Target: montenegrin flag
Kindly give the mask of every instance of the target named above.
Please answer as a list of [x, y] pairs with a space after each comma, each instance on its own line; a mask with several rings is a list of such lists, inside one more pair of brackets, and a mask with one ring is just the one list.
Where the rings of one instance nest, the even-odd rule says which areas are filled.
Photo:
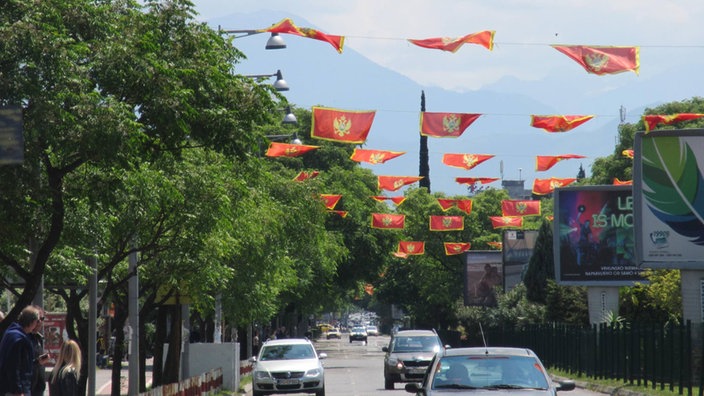
[[397, 206], [404, 202], [405, 201], [407, 197], [403, 196], [395, 196], [391, 197], [387, 196], [373, 196], [371, 197], [377, 201], [382, 202], [388, 200], [390, 201]]
[[422, 177], [408, 176], [378, 176], [378, 187], [380, 190], [395, 191], [405, 186], [416, 182], [422, 179]]
[[450, 137], [455, 138], [461, 136], [463, 133], [481, 114], [460, 113], [444, 113], [420, 112], [420, 135], [441, 138]]
[[298, 173], [298, 175], [292, 180], [300, 182], [310, 179], [315, 178], [319, 175], [319, 171], [302, 171]]
[[471, 249], [471, 244], [468, 242], [444, 242], [445, 255], [455, 255], [460, 254], [467, 251]]
[[501, 216], [489, 216], [492, 223], [493, 228], [495, 229], [511, 227], [523, 227], [523, 217]]
[[551, 156], [536, 156], [536, 171], [545, 171], [549, 169], [560, 161], [567, 159], [573, 159], [586, 158], [585, 156], [572, 154], [563, 154], [565, 155]]
[[541, 211], [541, 202], [537, 200], [501, 200], [502, 214], [504, 216], [517, 216], [540, 215]]
[[343, 195], [335, 194], [320, 194], [320, 196], [324, 202], [326, 208], [330, 210], [334, 209], [334, 208], [340, 200], [342, 196]]
[[589, 73], [598, 75], [613, 74], [629, 71], [634, 71], [637, 75], [639, 71], [639, 47], [598, 46], [583, 46], [577, 45], [569, 46], [553, 45], [553, 47], [578, 63]]
[[623, 181], [617, 178], [614, 178], [612, 184], [615, 185], [631, 185], [633, 184], [632, 180], [629, 180]]
[[447, 153], [443, 155], [442, 160], [443, 164], [450, 166], [464, 169], [469, 170], [482, 163], [494, 157], [494, 155], [476, 154], [461, 154]]
[[405, 154], [404, 152], [377, 150], [363, 149], [355, 148], [350, 158], [352, 160], [358, 162], [366, 162], [372, 164], [379, 164], [384, 163], [387, 161]]
[[421, 255], [425, 254], [425, 242], [419, 241], [400, 241], [398, 245], [397, 253], [400, 253], [404, 255]]
[[549, 194], [553, 192], [555, 188], [563, 187], [568, 185], [576, 181], [576, 178], [552, 178], [548, 179], [534, 179], [532, 193], [536, 195], [544, 195]]
[[424, 48], [438, 49], [455, 53], [463, 44], [477, 44], [483, 46], [489, 50], [493, 50], [493, 40], [495, 31], [484, 31], [468, 34], [464, 36], [455, 38], [442, 37], [423, 39], [407, 39], [411, 43]]
[[461, 210], [467, 214], [470, 214], [472, 209], [472, 200], [468, 199], [450, 199], [436, 198], [443, 211], [446, 211], [453, 207], [457, 207], [460, 211]]
[[318, 139], [358, 144], [364, 143], [371, 128], [375, 115], [375, 111], [350, 111], [313, 106], [312, 110], [312, 114], [311, 136]]
[[496, 181], [500, 179], [498, 178], [480, 177], [457, 177], [455, 179], [457, 183], [462, 184], [474, 185], [475, 184], [488, 184]]
[[531, 126], [543, 129], [548, 132], [554, 133], [555, 132], [565, 132], [571, 130], [584, 123], [590, 120], [595, 116], [591, 115], [531, 115]]
[[486, 243], [493, 248], [500, 250], [502, 249], [502, 242], [496, 241], [491, 241]]
[[633, 159], [634, 157], [634, 150], [632, 149], [625, 149], [622, 151], [622, 155], [628, 158]]
[[371, 227], [381, 229], [403, 229], [405, 226], [405, 215], [401, 214], [375, 213], [372, 213], [372, 220]]
[[429, 222], [429, 231], [447, 231], [464, 230], [464, 217], [460, 216], [441, 216], [431, 215]]
[[335, 210], [331, 210], [330, 213], [334, 213], [338, 215], [342, 218], [346, 218], [348, 214], [348, 211]]
[[275, 142], [271, 142], [266, 153], [266, 156], [271, 157], [296, 157], [319, 148], [319, 146], [296, 144], [281, 143]]
[[326, 42], [333, 46], [339, 53], [342, 53], [344, 44], [344, 37], [342, 36], [326, 34], [315, 29], [296, 26], [290, 18], [286, 18], [268, 28], [259, 30], [259, 32], [265, 32], [278, 33], [291, 34], [314, 39]]
[[648, 132], [654, 129], [659, 125], [667, 125], [680, 122], [693, 120], [699, 118], [704, 117], [704, 114], [696, 113], [678, 113], [680, 114], [664, 115], [643, 115], [643, 121], [645, 125], [645, 131]]

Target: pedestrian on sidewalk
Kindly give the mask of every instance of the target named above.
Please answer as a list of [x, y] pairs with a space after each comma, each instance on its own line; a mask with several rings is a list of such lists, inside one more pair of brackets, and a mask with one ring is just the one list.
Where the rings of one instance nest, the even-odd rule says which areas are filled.
[[63, 343], [55, 366], [50, 376], [49, 386], [50, 396], [75, 396], [79, 395], [78, 382], [80, 377], [81, 363], [81, 353], [80, 348], [75, 341], [69, 339]]
[[[30, 304], [22, 310], [18, 317], [17, 322], [12, 323], [5, 333], [0, 343], [0, 395], [24, 395], [28, 396], [32, 394], [32, 378], [35, 360], [34, 347], [31, 335], [44, 319], [41, 315], [41, 308]], [[39, 363], [44, 364], [49, 359], [48, 355], [42, 355]]]

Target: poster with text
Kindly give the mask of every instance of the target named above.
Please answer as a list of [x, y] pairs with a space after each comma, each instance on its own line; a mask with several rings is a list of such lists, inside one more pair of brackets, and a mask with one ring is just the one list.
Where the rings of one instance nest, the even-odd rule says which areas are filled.
[[616, 186], [606, 185], [557, 188], [554, 193], [554, 254], [556, 278], [559, 284], [592, 286], [619, 285], [630, 285], [637, 281], [643, 281], [642, 269], [637, 266], [635, 260], [633, 217], [633, 202], [631, 186]]
[[66, 313], [45, 312], [45, 319], [43, 322], [43, 326], [44, 346], [45, 352], [50, 353], [53, 362], [57, 358], [64, 340], [67, 336], [65, 331], [66, 319]]
[[640, 132], [635, 134], [634, 155], [634, 189], [636, 252], [637, 262], [649, 268], [690, 269], [704, 269], [704, 129], [692, 129], [690, 130], [670, 130], [654, 131], [647, 134]]

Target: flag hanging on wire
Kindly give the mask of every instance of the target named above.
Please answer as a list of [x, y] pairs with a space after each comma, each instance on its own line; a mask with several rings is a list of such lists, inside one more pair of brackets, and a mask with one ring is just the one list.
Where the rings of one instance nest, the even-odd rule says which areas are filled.
[[493, 248], [500, 250], [502, 249], [502, 242], [496, 241], [490, 241], [486, 244]]
[[312, 111], [311, 136], [318, 139], [358, 144], [364, 143], [371, 128], [375, 115], [375, 111], [351, 111], [313, 106]]
[[453, 207], [456, 207], [467, 214], [470, 214], [472, 209], [472, 199], [451, 199], [437, 198], [437, 201], [441, 207], [443, 211], [446, 211]]
[[643, 121], [645, 125], [645, 132], [648, 132], [654, 129], [659, 125], [667, 125], [680, 122], [693, 120], [704, 117], [704, 114], [696, 113], [678, 113], [680, 114], [662, 115], [643, 115]]
[[275, 142], [271, 142], [265, 155], [268, 157], [296, 157], [319, 148], [319, 146], [296, 144], [283, 143]]
[[330, 210], [330, 213], [334, 213], [338, 215], [343, 218], [346, 218], [348, 214], [348, 211], [334, 210]]
[[319, 171], [302, 171], [297, 174], [297, 176], [292, 180], [300, 182], [310, 179], [315, 178], [319, 175]]
[[523, 217], [514, 216], [490, 216], [491, 223], [494, 229], [513, 227], [517, 227], [519, 228], [523, 226]]
[[372, 213], [372, 220], [371, 227], [379, 229], [403, 229], [405, 226], [405, 215], [401, 214], [375, 213]]
[[420, 112], [420, 135], [441, 138], [449, 137], [454, 138], [461, 136], [468, 127], [477, 119], [481, 116], [481, 114], [459, 113], [444, 113]]
[[496, 181], [500, 179], [498, 178], [480, 177], [456, 177], [455, 179], [457, 183], [462, 184], [474, 185], [475, 184], [488, 184]]
[[599, 46], [588, 46], [574, 45], [570, 46], [552, 45], [552, 47], [561, 52], [578, 63], [589, 73], [598, 75], [613, 74], [629, 71], [639, 74], [639, 47]]
[[379, 202], [382, 202], [388, 200], [390, 201], [397, 206], [404, 202], [405, 201], [407, 197], [403, 196], [392, 196], [394, 197], [388, 196], [372, 196], [372, 198]]
[[585, 156], [572, 154], [563, 154], [565, 155], [549, 156], [536, 156], [536, 171], [545, 171], [549, 169], [560, 161], [567, 159], [573, 159], [586, 158]]
[[617, 178], [615, 178], [614, 177], [612, 185], [632, 185], [633, 183], [633, 181], [631, 180], [627, 180], [623, 181]]
[[397, 252], [402, 254], [409, 255], [421, 255], [425, 254], [425, 242], [419, 241], [400, 241], [398, 245]]
[[482, 163], [494, 157], [494, 155], [476, 154], [463, 154], [447, 153], [443, 155], [442, 160], [443, 164], [450, 166], [464, 169], [469, 170]]
[[634, 150], [632, 149], [625, 149], [622, 151], [622, 155], [628, 158], [633, 159], [634, 157]]
[[548, 179], [534, 179], [532, 193], [536, 195], [544, 195], [549, 194], [553, 192], [555, 188], [563, 187], [568, 185], [576, 181], [576, 178], [552, 178]]
[[340, 200], [342, 196], [343, 195], [337, 194], [320, 194], [320, 196], [324, 202], [326, 208], [330, 210], [334, 209], [337, 204]]
[[541, 202], [537, 200], [501, 200], [502, 214], [504, 216], [517, 216], [540, 215], [541, 211]]
[[540, 128], [552, 133], [559, 132], [565, 132], [571, 130], [584, 123], [590, 120], [595, 116], [592, 115], [531, 115], [531, 121], [530, 125], [536, 128]]
[[431, 215], [429, 221], [429, 231], [445, 231], [464, 230], [464, 217], [460, 216], [443, 216]]
[[486, 30], [484, 31], [468, 34], [464, 36], [455, 38], [445, 37], [440, 37], [424, 39], [408, 39], [408, 41], [415, 45], [425, 48], [437, 49], [454, 53], [465, 44], [477, 44], [482, 46], [491, 51], [493, 48], [493, 42], [495, 31]]
[[339, 53], [343, 53], [344, 40], [346, 39], [342, 36], [327, 34], [315, 29], [297, 26], [290, 18], [286, 18], [268, 28], [257, 30], [261, 32], [282, 33], [295, 35], [314, 39], [326, 42], [333, 46]]
[[381, 164], [387, 161], [405, 154], [405, 152], [378, 150], [363, 149], [355, 148], [350, 158], [352, 160], [358, 162], [366, 162], [372, 164]]
[[460, 254], [467, 251], [471, 249], [471, 243], [467, 242], [444, 242], [445, 255], [455, 255]]
[[381, 190], [395, 191], [405, 186], [416, 182], [422, 179], [422, 177], [410, 176], [378, 176], [378, 188]]

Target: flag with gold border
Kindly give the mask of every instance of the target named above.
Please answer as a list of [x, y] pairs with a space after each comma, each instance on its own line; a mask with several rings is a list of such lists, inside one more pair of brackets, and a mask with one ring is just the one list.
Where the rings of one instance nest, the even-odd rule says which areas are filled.
[[419, 241], [400, 241], [398, 244], [397, 252], [407, 255], [421, 255], [425, 254], [425, 242]]
[[432, 49], [437, 49], [454, 53], [460, 49], [465, 44], [475, 44], [480, 45], [491, 51], [493, 48], [493, 43], [495, 32], [496, 31], [487, 30], [483, 31], [472, 33], [459, 37], [439, 37], [423, 39], [406, 39], [411, 43], [420, 47]]
[[489, 216], [492, 223], [493, 228], [496, 229], [513, 227], [517, 227], [519, 228], [523, 226], [523, 217], [517, 216]]
[[488, 184], [496, 181], [500, 179], [498, 178], [482, 177], [456, 177], [455, 180], [457, 183], [462, 184], [474, 185], [475, 184]]
[[453, 199], [437, 198], [437, 201], [441, 207], [443, 211], [446, 211], [453, 207], [455, 207], [469, 215], [472, 209], [472, 199]]
[[471, 249], [471, 243], [467, 242], [444, 242], [444, 249], [446, 255], [455, 255], [463, 253]]
[[338, 215], [342, 218], [346, 218], [348, 214], [348, 211], [336, 210], [330, 210], [330, 212]]
[[646, 115], [642, 116], [645, 127], [645, 132], [648, 132], [657, 128], [658, 125], [667, 125], [680, 122], [693, 120], [704, 117], [704, 114], [698, 113], [677, 113], [679, 114], [663, 115]]
[[630, 71], [638, 74], [640, 65], [639, 54], [639, 47], [635, 46], [595, 46], [573, 45], [552, 45], [553, 48], [564, 54], [579, 64], [589, 73], [598, 75], [613, 74]]
[[541, 215], [541, 201], [537, 200], [501, 200], [502, 214], [504, 216], [526, 216]]
[[531, 115], [531, 121], [530, 125], [533, 127], [543, 129], [547, 132], [553, 133], [560, 132], [567, 132], [581, 125], [595, 117], [592, 115]]
[[319, 194], [322, 199], [324, 203], [326, 208], [330, 210], [334, 209], [334, 208], [340, 200], [342, 196], [343, 195], [337, 194]]
[[378, 176], [378, 187], [380, 190], [395, 191], [407, 185], [417, 182], [422, 179], [422, 177], [412, 176]]
[[586, 158], [585, 156], [573, 154], [562, 154], [564, 155], [550, 156], [536, 156], [536, 171], [546, 171], [552, 167], [560, 161], [568, 159], [575, 159]]
[[403, 229], [405, 226], [405, 215], [401, 214], [377, 213], [372, 213], [371, 227], [379, 229]]
[[623, 181], [618, 178], [614, 178], [612, 184], [615, 185], [632, 185], [633, 183], [633, 181], [631, 180], [627, 180]]
[[261, 32], [282, 33], [295, 35], [314, 39], [326, 42], [333, 46], [339, 53], [343, 53], [344, 42], [345, 38], [343, 36], [327, 34], [315, 29], [297, 26], [290, 18], [286, 18], [268, 28], [257, 30]]
[[350, 158], [352, 160], [358, 162], [364, 162], [372, 164], [381, 164], [387, 161], [405, 154], [405, 152], [390, 151], [382, 150], [377, 150], [363, 149], [355, 148]]
[[443, 155], [442, 160], [443, 164], [450, 166], [464, 169], [469, 170], [486, 161], [494, 157], [494, 155], [480, 154], [467, 154], [447, 153]]
[[535, 179], [533, 184], [532, 193], [536, 195], [544, 195], [549, 194], [553, 192], [555, 188], [563, 187], [568, 185], [576, 181], [576, 178], [553, 178], [546, 179]]
[[622, 155], [628, 158], [633, 159], [634, 157], [634, 150], [632, 149], [625, 149], [622, 151]]
[[395, 205], [397, 206], [404, 202], [407, 198], [408, 197], [402, 196], [372, 196], [373, 199], [379, 202], [390, 201]]
[[481, 116], [481, 114], [463, 113], [450, 113], [428, 112], [420, 112], [420, 135], [439, 138], [455, 138], [461, 136], [468, 127]]
[[319, 146], [306, 145], [298, 144], [294, 144], [275, 142], [271, 142], [269, 146], [265, 155], [268, 157], [296, 157], [319, 148]]
[[449, 231], [464, 230], [464, 217], [460, 216], [445, 216], [431, 215], [429, 221], [429, 231]]
[[293, 180], [299, 182], [301, 182], [310, 179], [315, 178], [319, 175], [320, 171], [301, 171], [295, 176]]
[[314, 106], [312, 110], [311, 137], [318, 139], [347, 143], [358, 144], [364, 143], [370, 131], [375, 115], [375, 111], [354, 111], [344, 110]]
[[486, 244], [493, 248], [498, 250], [502, 250], [502, 242], [498, 241], [490, 241]]

